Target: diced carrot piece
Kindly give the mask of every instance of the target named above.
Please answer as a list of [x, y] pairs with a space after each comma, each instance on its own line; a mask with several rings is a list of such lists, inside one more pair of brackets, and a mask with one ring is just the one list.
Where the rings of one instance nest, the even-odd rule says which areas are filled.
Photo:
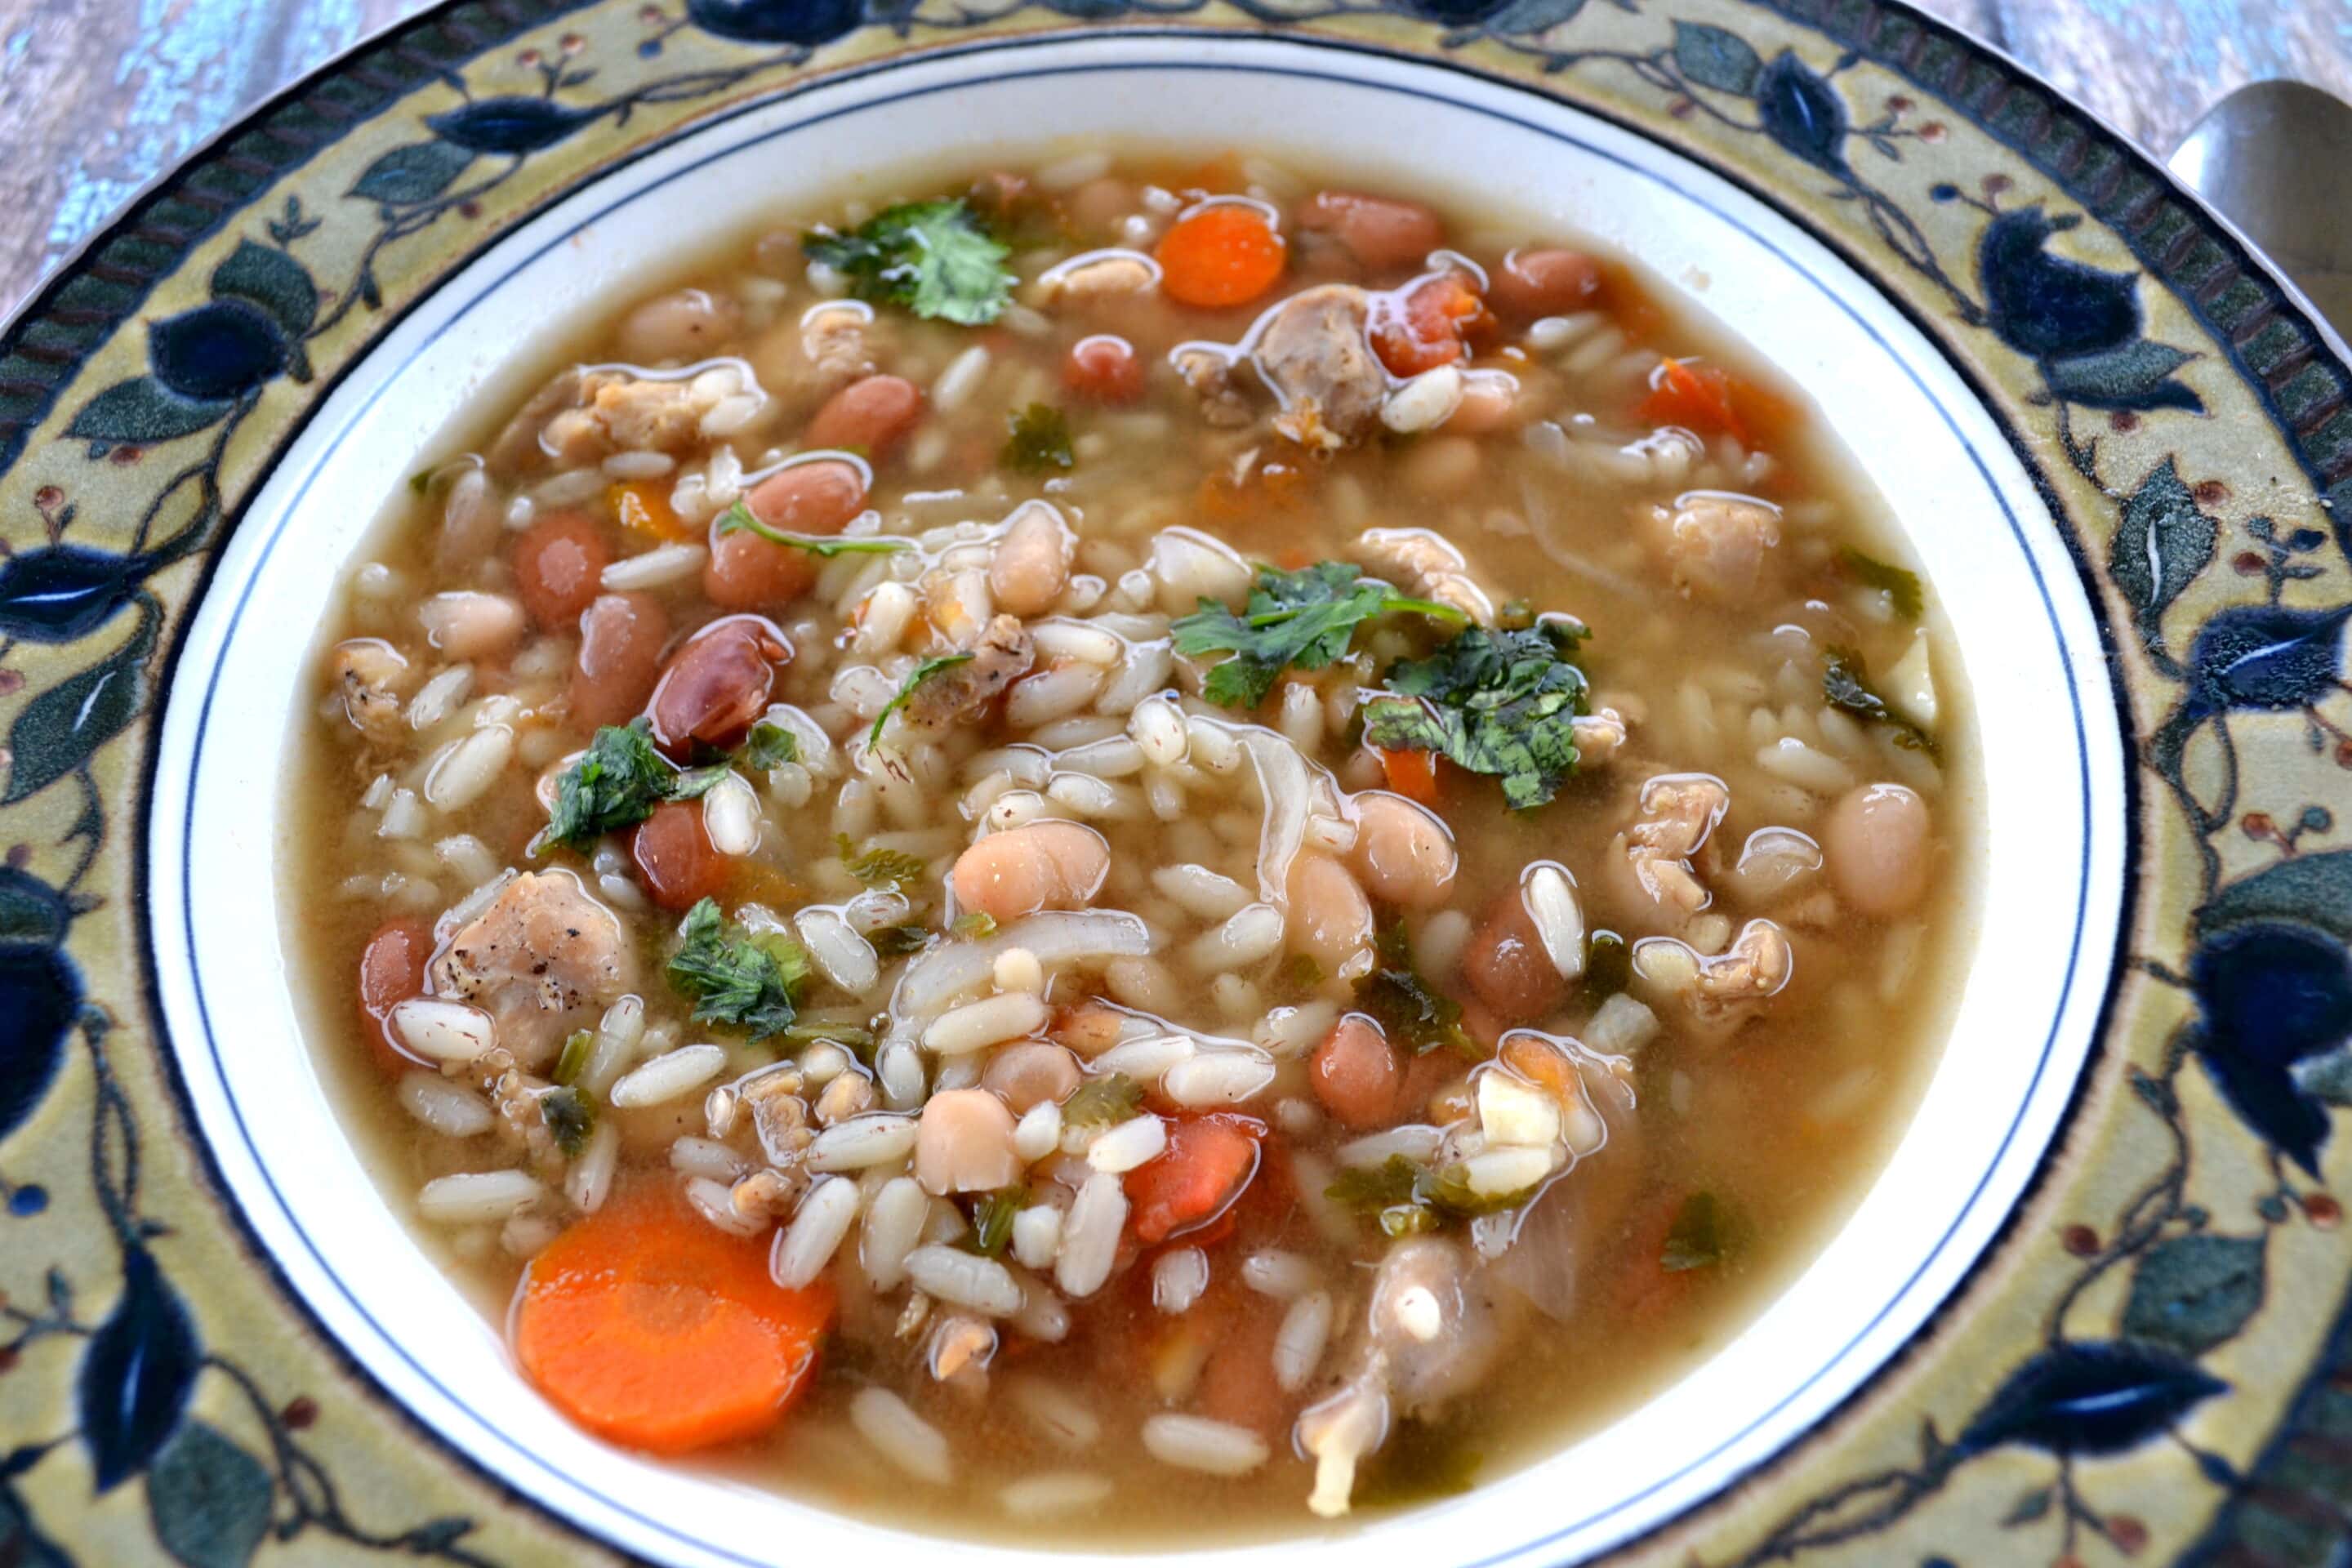
[[1195, 208], [1171, 226], [1160, 242], [1155, 253], [1162, 269], [1161, 289], [1179, 303], [1207, 310], [1246, 304], [1269, 290], [1282, 276], [1286, 259], [1286, 243], [1255, 205], [1223, 201]]
[[665, 1191], [643, 1189], [615, 1194], [602, 1210], [565, 1229], [530, 1265], [513, 1324], [514, 1352], [530, 1380], [566, 1415], [599, 1436], [654, 1453], [675, 1454], [747, 1438], [771, 1429], [808, 1386], [835, 1303], [829, 1284], [794, 1291], [777, 1285], [769, 1273], [767, 1246], [720, 1232]]
[[1124, 1186], [1133, 1212], [1132, 1228], [1137, 1239], [1148, 1247], [1216, 1218], [1236, 1198], [1256, 1171], [1265, 1125], [1252, 1118], [1225, 1113], [1176, 1120], [1170, 1131], [1167, 1148], [1160, 1156], [1127, 1173]]
[[1492, 330], [1495, 321], [1470, 278], [1458, 271], [1449, 271], [1412, 285], [1402, 292], [1378, 296], [1372, 309], [1369, 337], [1379, 359], [1392, 374], [1412, 376], [1468, 357], [1468, 342]]
[[1649, 393], [1635, 408], [1637, 417], [1649, 424], [1676, 426], [1702, 436], [1728, 434], [1746, 445], [1750, 437], [1733, 403], [1730, 376], [1716, 367], [1692, 364], [1668, 357], [1652, 372]]
[[693, 542], [699, 539], [699, 531], [683, 521], [670, 504], [668, 488], [655, 482], [635, 481], [613, 486], [607, 490], [607, 500], [616, 522], [626, 531], [654, 544]]
[[1432, 752], [1411, 749], [1389, 750], [1374, 748], [1381, 763], [1389, 789], [1422, 805], [1433, 808], [1438, 805], [1437, 755]]
[[362, 952], [359, 966], [358, 994], [372, 1060], [386, 1074], [395, 1076], [419, 1064], [393, 1039], [388, 1021], [389, 1011], [401, 1001], [421, 994], [434, 946], [429, 925], [418, 918], [402, 918], [387, 922], [372, 936]]

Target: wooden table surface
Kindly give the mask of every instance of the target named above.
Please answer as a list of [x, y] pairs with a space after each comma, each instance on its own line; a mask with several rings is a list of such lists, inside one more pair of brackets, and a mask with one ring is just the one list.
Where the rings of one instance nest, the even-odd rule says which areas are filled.
[[[0, 317], [137, 188], [251, 103], [368, 33], [422, 8], [425, 0], [0, 0], [0, 211], [16, 216], [0, 226]], [[1925, 8], [1993, 42], [2147, 146], [2167, 153], [2210, 103], [2241, 83], [2274, 77], [2300, 78], [2352, 100], [2352, 0], [1923, 0]]]

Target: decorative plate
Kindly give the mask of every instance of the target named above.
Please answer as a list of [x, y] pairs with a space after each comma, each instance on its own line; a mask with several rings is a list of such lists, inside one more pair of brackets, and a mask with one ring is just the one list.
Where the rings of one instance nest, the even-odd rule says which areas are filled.
[[[309, 602], [365, 520], [320, 521], [316, 493], [379, 496], [461, 396], [530, 335], [454, 330], [507, 287], [575, 300], [659, 249], [629, 222], [788, 135], [801, 159], [844, 173], [953, 138], [906, 103], [952, 100], [1032, 140], [1092, 130], [1148, 75], [1218, 104], [1221, 137], [1273, 139], [1309, 107], [1378, 97], [1420, 146], [1468, 150], [1487, 182], [1625, 212], [1624, 235], [1808, 386], [1899, 369], [1911, 389], [1874, 415], [1824, 389], [1828, 416], [1864, 458], [1950, 502], [1923, 508], [1882, 477], [1954, 610], [1989, 738], [1993, 879], [2047, 884], [2053, 930], [1987, 931], [1977, 989], [2018, 1005], [1965, 1021], [1927, 1103], [1960, 1131], [1915, 1133], [1827, 1261], [1703, 1373], [1694, 1454], [1634, 1431], [1621, 1473], [1548, 1462], [1479, 1496], [1478, 1551], [1449, 1549], [1445, 1510], [1280, 1554], [1677, 1564], [2317, 1563], [2339, 1548], [2352, 1481], [2352, 1263], [2328, 1184], [2334, 1108], [2352, 1102], [2352, 780], [2342, 640], [2352, 614], [2352, 374], [2335, 344], [2230, 233], [2117, 139], [1978, 45], [1880, 0], [476, 0], [390, 31], [268, 105], [139, 200], [0, 334], [0, 1565], [446, 1561], [757, 1563], [828, 1554], [767, 1521], [688, 1513], [662, 1474], [542, 1443], [491, 1352], [382, 1321], [406, 1278], [380, 1199], [337, 1185], [351, 1160], [287, 1029], [266, 866], [290, 630], [244, 630], [248, 605]], [[1777, 1382], [1791, 1317], [1834, 1339]], [[1864, 1226], [1913, 1231], [1873, 1276]], [[939, 1546], [866, 1530], [884, 1561]]]

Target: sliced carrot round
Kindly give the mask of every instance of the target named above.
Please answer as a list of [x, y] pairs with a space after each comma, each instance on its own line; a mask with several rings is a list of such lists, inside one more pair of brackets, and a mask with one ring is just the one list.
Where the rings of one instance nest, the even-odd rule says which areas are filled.
[[1196, 308], [1224, 308], [1246, 303], [1271, 289], [1283, 273], [1287, 246], [1262, 211], [1253, 205], [1225, 201], [1198, 207], [1178, 221], [1160, 240], [1155, 253], [1162, 269], [1161, 288], [1171, 300]]
[[526, 1277], [513, 1325], [514, 1349], [526, 1374], [558, 1408], [585, 1429], [618, 1443], [660, 1454], [680, 1453], [757, 1436], [773, 1426], [810, 1383], [835, 1302], [829, 1285], [787, 1290], [770, 1277], [766, 1246], [722, 1234], [667, 1192], [642, 1189], [614, 1195], [604, 1209], [571, 1226], [537, 1257]]

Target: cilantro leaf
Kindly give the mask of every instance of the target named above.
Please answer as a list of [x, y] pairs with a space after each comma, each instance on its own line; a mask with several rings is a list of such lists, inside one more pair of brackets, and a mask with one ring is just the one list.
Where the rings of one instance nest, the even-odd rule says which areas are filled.
[[1376, 1022], [1390, 1041], [1409, 1047], [1417, 1056], [1439, 1048], [1451, 1048], [1475, 1058], [1481, 1054], [1461, 1024], [1462, 1005], [1433, 986], [1414, 970], [1402, 921], [1399, 920], [1380, 931], [1376, 940], [1377, 966], [1356, 984], [1355, 1004]]
[[1660, 1263], [1666, 1271], [1677, 1272], [1714, 1266], [1723, 1261], [1733, 1248], [1733, 1221], [1724, 1204], [1712, 1192], [1701, 1191], [1688, 1194], [1678, 1206], [1662, 1249]]
[[868, 735], [868, 748], [878, 745], [886, 724], [891, 716], [907, 704], [923, 683], [948, 669], [970, 662], [975, 655], [967, 652], [927, 659], [920, 664], [906, 678], [898, 690], [877, 715]]
[[850, 875], [869, 888], [898, 888], [922, 880], [928, 867], [920, 858], [903, 851], [879, 847], [856, 854], [853, 841], [845, 834], [835, 835], [835, 847]]
[[1471, 626], [1426, 659], [1399, 661], [1387, 674], [1388, 693], [1371, 699], [1363, 709], [1365, 739], [1379, 749], [1433, 751], [1470, 772], [1500, 778], [1507, 804], [1519, 810], [1546, 804], [1574, 769], [1579, 757], [1572, 721], [1587, 708], [1587, 681], [1566, 656], [1579, 636], [1548, 621], [1531, 629], [1496, 631]]
[[1393, 1153], [1381, 1165], [1342, 1167], [1325, 1191], [1326, 1198], [1360, 1214], [1375, 1214], [1391, 1205], [1411, 1202], [1423, 1168], [1403, 1153]]
[[880, 957], [887, 959], [907, 956], [922, 951], [929, 946], [934, 933], [927, 927], [918, 922], [903, 922], [879, 928], [866, 933], [867, 940]]
[[721, 767], [678, 772], [654, 747], [647, 721], [641, 716], [626, 726], [606, 726], [598, 731], [587, 751], [559, 776], [556, 804], [544, 837], [583, 850], [602, 835], [643, 822], [665, 801], [698, 796], [720, 780], [729, 771]]
[[1378, 1166], [1342, 1169], [1326, 1190], [1325, 1197], [1360, 1215], [1376, 1219], [1383, 1232], [1393, 1237], [1437, 1229], [1444, 1221], [1501, 1212], [1525, 1204], [1535, 1189], [1503, 1194], [1482, 1194], [1471, 1187], [1465, 1169], [1457, 1163], [1433, 1169], [1398, 1152]]
[[872, 302], [904, 306], [921, 317], [978, 326], [993, 321], [1006, 307], [1015, 278], [1003, 268], [1010, 249], [992, 237], [962, 198], [905, 203], [888, 208], [845, 235], [820, 230], [803, 236], [803, 253], [844, 274], [856, 296]]
[[1853, 648], [1832, 646], [1824, 648], [1823, 696], [1831, 706], [1865, 721], [1888, 724], [1896, 730], [1895, 742], [1906, 749], [1919, 751], [1940, 761], [1940, 748], [1931, 733], [1897, 711], [1871, 686], [1862, 657]]
[[540, 1096], [539, 1106], [544, 1123], [560, 1151], [568, 1157], [576, 1157], [583, 1152], [597, 1121], [595, 1100], [575, 1087], [564, 1086], [549, 1089]]
[[972, 1233], [964, 1241], [966, 1249], [988, 1257], [1001, 1257], [1010, 1241], [1014, 1219], [1027, 1204], [1028, 1193], [1024, 1186], [1013, 1186], [989, 1193], [973, 1205], [971, 1215]]
[[1065, 1125], [1081, 1127], [1116, 1123], [1134, 1117], [1142, 1101], [1142, 1087], [1121, 1073], [1116, 1072], [1085, 1080], [1062, 1105]]
[[1915, 573], [1876, 559], [1850, 545], [1843, 548], [1837, 559], [1844, 574], [1865, 586], [1886, 592], [1895, 613], [1901, 620], [1916, 620], [1923, 612], [1924, 597], [1920, 580]]
[[982, 911], [974, 910], [960, 915], [950, 927], [950, 933], [953, 937], [983, 940], [993, 935], [998, 928], [994, 918]]
[[722, 918], [715, 900], [706, 897], [691, 908], [681, 925], [681, 945], [667, 963], [667, 973], [672, 986], [694, 1001], [694, 1020], [740, 1026], [753, 1041], [783, 1032], [793, 1024], [796, 996], [806, 985], [811, 971], [809, 958], [798, 943], [779, 933], [752, 934]]
[[746, 502], [739, 500], [720, 515], [716, 527], [719, 535], [747, 531], [775, 544], [799, 550], [823, 559], [852, 554], [891, 554], [916, 548], [913, 540], [895, 535], [827, 536], [790, 533], [772, 527], [758, 519]]
[[1000, 455], [1000, 465], [1017, 472], [1034, 475], [1053, 469], [1069, 470], [1076, 462], [1066, 419], [1061, 410], [1044, 403], [1032, 403], [1023, 410], [1008, 414], [1009, 437]]
[[1327, 561], [1293, 573], [1261, 564], [1244, 614], [1238, 616], [1220, 603], [1202, 597], [1196, 612], [1171, 624], [1176, 651], [1193, 658], [1222, 652], [1234, 655], [1209, 670], [1202, 693], [1211, 700], [1226, 707], [1254, 708], [1263, 701], [1285, 667], [1315, 671], [1348, 655], [1355, 628], [1363, 622], [1391, 612], [1412, 611], [1460, 624], [1465, 617], [1450, 606], [1403, 595], [1385, 582], [1363, 577], [1356, 565]]
[[753, 726], [740, 753], [744, 764], [752, 770], [764, 772], [798, 760], [799, 749], [797, 739], [793, 731], [772, 722], [761, 721]]

